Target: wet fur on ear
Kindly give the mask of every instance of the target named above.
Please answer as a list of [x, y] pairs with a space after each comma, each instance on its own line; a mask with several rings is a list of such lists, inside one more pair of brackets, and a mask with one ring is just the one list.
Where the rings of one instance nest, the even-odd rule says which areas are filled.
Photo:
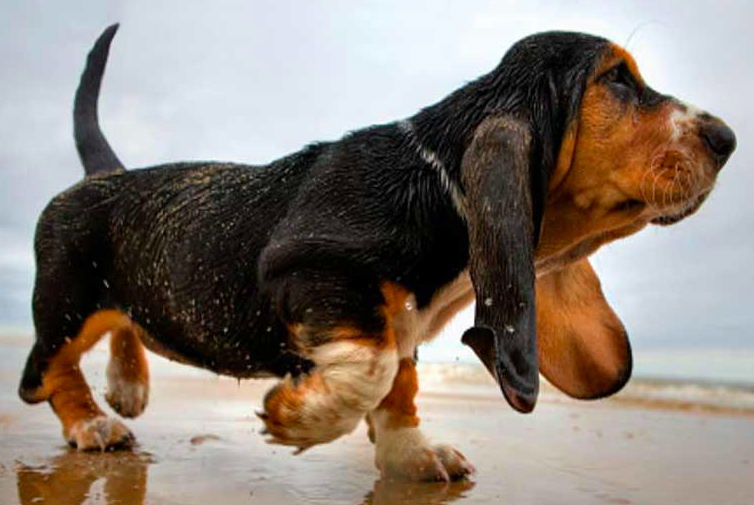
[[466, 190], [466, 204], [470, 249], [470, 274], [477, 300], [475, 326], [464, 333], [463, 342], [471, 347], [496, 379], [510, 405], [520, 412], [530, 412], [534, 407], [538, 393], [538, 369], [537, 358], [533, 256], [535, 245], [535, 214], [541, 215], [541, 210], [535, 208], [531, 192], [532, 185], [529, 166], [531, 137], [529, 126], [511, 117], [489, 118], [478, 129], [473, 141], [464, 158], [462, 168], [462, 181]]
[[632, 366], [631, 348], [623, 325], [607, 302], [602, 292], [598, 278], [587, 259], [583, 259], [564, 268], [538, 278], [536, 284], [537, 324], [540, 371], [551, 383], [571, 397], [582, 399], [596, 399], [614, 394], [624, 386], [631, 376]]
[[[576, 120], [586, 83], [606, 45], [603, 39], [559, 32], [550, 32], [532, 36], [519, 42], [506, 54], [498, 68], [415, 118], [420, 131], [425, 124], [438, 123], [437, 112], [445, 112], [439, 117], [464, 117], [463, 121], [440, 128], [433, 124], [433, 131], [443, 131], [444, 137], [435, 144], [429, 129], [425, 137], [432, 147], [437, 147], [441, 158], [452, 161], [453, 151], [445, 152], [458, 136], [471, 138], [461, 160], [460, 179], [466, 194], [466, 208], [470, 247], [470, 272], [477, 300], [475, 325], [464, 334], [463, 341], [472, 348], [499, 383], [510, 406], [522, 412], [532, 411], [538, 394], [538, 375], [535, 279], [533, 257], [539, 238], [549, 180], [554, 171], [567, 126]], [[474, 127], [465, 133], [457, 125]]]

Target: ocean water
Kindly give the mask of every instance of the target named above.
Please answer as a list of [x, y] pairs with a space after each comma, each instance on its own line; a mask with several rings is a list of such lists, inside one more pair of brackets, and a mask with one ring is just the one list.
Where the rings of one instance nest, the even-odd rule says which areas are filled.
[[[745, 413], [754, 415], [754, 349], [687, 349], [683, 350], [634, 350], [634, 374], [622, 392], [604, 401], [646, 407]], [[500, 397], [500, 390], [486, 369], [476, 362], [464, 360], [423, 360], [420, 353], [419, 374], [421, 392], [460, 395]], [[31, 344], [31, 337], [0, 336], [0, 381], [15, 388]], [[150, 353], [150, 375], [157, 380], [161, 377], [205, 377], [216, 380], [215, 375], [205, 371], [171, 362]], [[84, 369], [94, 388], [104, 387], [105, 368], [109, 351], [104, 338], [83, 360]], [[560, 402], [573, 401], [543, 380], [541, 388], [541, 401]]]
[[[754, 350], [700, 349], [680, 350], [640, 350], [634, 352], [634, 372], [630, 381], [618, 394], [604, 401], [629, 405], [686, 410], [754, 414]], [[480, 364], [464, 362], [446, 362], [442, 363], [419, 363], [420, 381], [423, 390], [436, 391], [452, 391], [457, 394], [484, 395], [500, 395], [499, 388], [487, 371]], [[556, 402], [571, 401], [543, 378], [540, 395], [542, 400]]]

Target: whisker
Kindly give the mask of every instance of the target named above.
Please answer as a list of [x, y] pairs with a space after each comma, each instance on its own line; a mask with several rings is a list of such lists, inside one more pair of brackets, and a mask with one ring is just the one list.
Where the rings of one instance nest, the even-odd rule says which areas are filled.
[[645, 181], [647, 177], [650, 172], [650, 170], [645, 170], [641, 178], [639, 187], [642, 200], [648, 204], [651, 209], [652, 205], [648, 200], [645, 193]]
[[670, 180], [669, 189], [669, 205], [672, 206], [677, 205], [679, 197], [682, 192], [682, 188], [679, 182], [679, 174], [676, 163], [674, 170], [673, 176]]
[[662, 172], [658, 172], [655, 176], [652, 183], [652, 202], [656, 204], [655, 195], [656, 197], [657, 180], [660, 176]]
[[696, 185], [695, 183], [693, 174], [689, 171], [686, 171], [686, 181], [687, 179], [686, 186], [686, 191], [684, 195], [686, 199], [690, 199], [692, 196], [693, 187]]

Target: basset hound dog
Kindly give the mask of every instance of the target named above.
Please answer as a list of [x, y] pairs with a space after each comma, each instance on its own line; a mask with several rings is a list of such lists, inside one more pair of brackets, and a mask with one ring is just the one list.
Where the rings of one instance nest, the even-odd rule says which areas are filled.
[[624, 327], [605, 299], [588, 257], [602, 245], [653, 225], [671, 225], [695, 212], [713, 188], [717, 175], [735, 148], [735, 135], [720, 119], [648, 87], [629, 52], [603, 38], [579, 33], [551, 32], [532, 35], [511, 46], [497, 67], [405, 120], [358, 129], [337, 141], [314, 143], [264, 166], [217, 162], [176, 163], [126, 171], [98, 127], [97, 100], [115, 24], [103, 33], [91, 51], [74, 102], [75, 141], [87, 177], [53, 198], [39, 217], [35, 240], [37, 271], [32, 304], [36, 335], [18, 391], [26, 403], [49, 402], [62, 424], [65, 439], [80, 450], [105, 449], [130, 444], [134, 438], [123, 423], [102, 413], [78, 367], [80, 356], [108, 332], [112, 336], [106, 400], [122, 417], [137, 417], [147, 405], [150, 378], [144, 347], [171, 359], [241, 379], [276, 375], [281, 380], [266, 394], [259, 414], [270, 442], [304, 449], [338, 439], [366, 419], [376, 450], [376, 465], [383, 474], [430, 480], [460, 478], [474, 467], [452, 446], [431, 444], [420, 430], [414, 399], [418, 389], [415, 348], [434, 337], [459, 310], [476, 300], [475, 324], [462, 337], [498, 382], [506, 401], [520, 413], [535, 407], [540, 373], [567, 395], [587, 400], [617, 393], [631, 376], [631, 351]]

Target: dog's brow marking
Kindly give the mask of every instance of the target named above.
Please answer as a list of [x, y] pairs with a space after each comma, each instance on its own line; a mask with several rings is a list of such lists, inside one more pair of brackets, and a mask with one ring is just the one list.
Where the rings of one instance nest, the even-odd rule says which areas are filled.
[[461, 190], [456, 183], [451, 180], [444, 164], [434, 151], [422, 145], [415, 132], [413, 125], [410, 120], [403, 120], [398, 123], [398, 128], [405, 133], [409, 141], [424, 162], [431, 166], [439, 175], [442, 186], [448, 192], [459, 215], [466, 220], [465, 199]]

